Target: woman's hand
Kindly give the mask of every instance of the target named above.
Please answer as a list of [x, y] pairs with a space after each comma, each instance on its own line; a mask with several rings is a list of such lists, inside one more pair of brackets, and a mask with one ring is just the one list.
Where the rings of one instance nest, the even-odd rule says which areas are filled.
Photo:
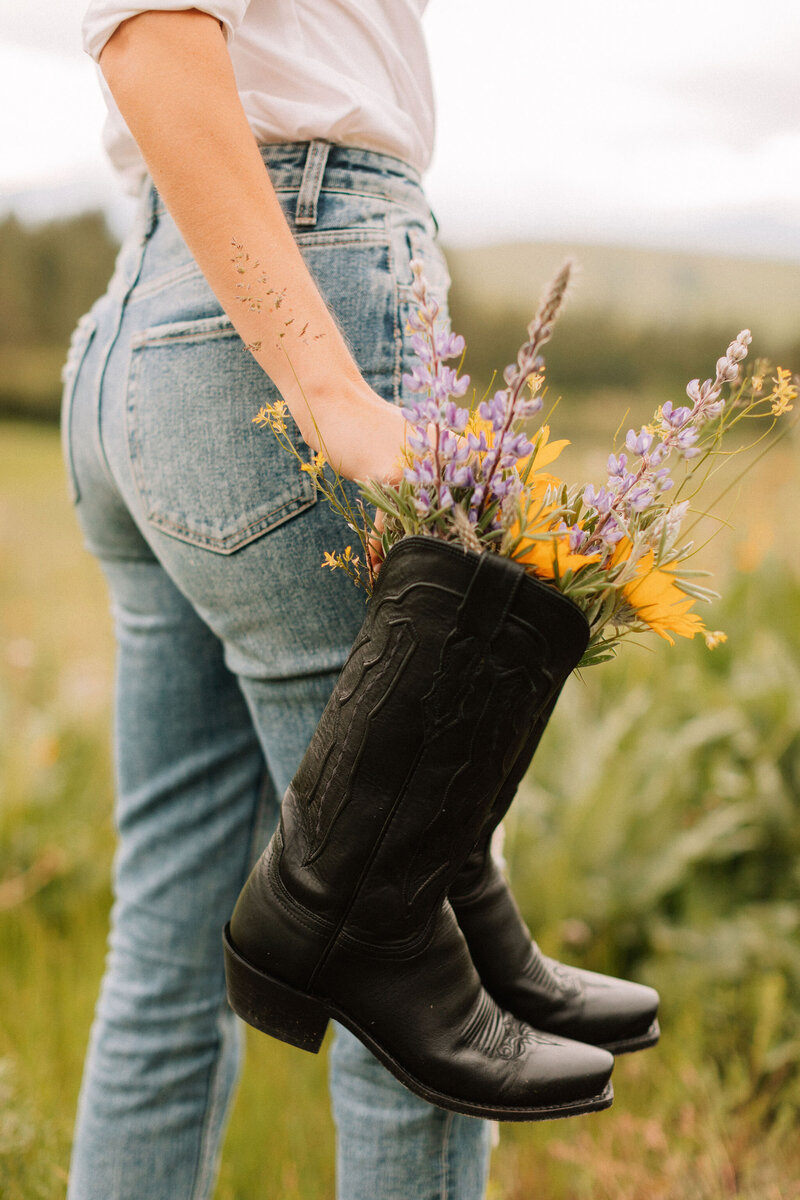
[[383, 399], [364, 384], [361, 388], [345, 395], [339, 394], [335, 403], [320, 404], [318, 414], [312, 397], [305, 401], [306, 411], [298, 422], [303, 439], [316, 451], [320, 451], [335, 470], [348, 480], [363, 481], [370, 479], [382, 482], [398, 483], [403, 469], [402, 454], [405, 444], [407, 423], [399, 408]]

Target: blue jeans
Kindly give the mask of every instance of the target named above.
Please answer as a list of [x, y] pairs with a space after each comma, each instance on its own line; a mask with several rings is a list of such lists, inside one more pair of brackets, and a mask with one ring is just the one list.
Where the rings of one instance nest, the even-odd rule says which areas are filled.
[[[69, 1200], [199, 1200], [210, 1195], [239, 1058], [239, 1032], [225, 997], [220, 935], [251, 864], [276, 825], [279, 798], [295, 771], [362, 619], [365, 599], [345, 577], [320, 569], [323, 551], [343, 548], [349, 532], [324, 503], [317, 503], [308, 476], [251, 417], [277, 394], [225, 317], [154, 189], [146, 189], [136, 227], [123, 245], [109, 289], [77, 327], [65, 373], [63, 435], [69, 483], [87, 545], [99, 559], [109, 584], [118, 648], [115, 718], [118, 846], [108, 958], [85, 1067], [70, 1180]], [[315, 144], [264, 147], [263, 155], [298, 243], [369, 384], [388, 400], [399, 401], [409, 353], [402, 334], [411, 301], [409, 259], [417, 254], [444, 298], [448, 282], [430, 211], [412, 169], [384, 155]], [[402, 1088], [351, 1035], [340, 1031], [331, 1056], [331, 1085], [338, 1138], [338, 1185], [340, 1200], [476, 1200], [485, 1192], [490, 1126], [431, 1107]]]

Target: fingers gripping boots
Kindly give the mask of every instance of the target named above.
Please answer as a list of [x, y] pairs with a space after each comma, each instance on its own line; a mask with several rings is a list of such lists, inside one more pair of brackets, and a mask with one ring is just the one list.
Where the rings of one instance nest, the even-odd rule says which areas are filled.
[[490, 851], [492, 834], [505, 815], [530, 764], [559, 694], [557, 690], [534, 722], [524, 746], [498, 794], [490, 816], [479, 839], [450, 889], [449, 898], [484, 986], [501, 1007], [539, 1029], [600, 1046], [615, 1054], [646, 1048], [659, 1040], [658, 992], [643, 985], [564, 965], [544, 955], [531, 937], [508, 886]]
[[587, 622], [572, 604], [500, 556], [474, 554], [429, 538], [409, 538], [386, 556], [363, 626], [301, 764], [283, 800], [280, 828], [246, 883], [224, 937], [229, 999], [241, 1017], [266, 1032], [309, 1050], [317, 1050], [331, 1016], [350, 1028], [401, 1081], [422, 1097], [447, 1109], [503, 1120], [534, 1120], [603, 1108], [611, 1102], [611, 1056], [602, 1050], [541, 1033], [501, 1010], [483, 988], [445, 894], [478, 838], [537, 712], [579, 659], [588, 638]]

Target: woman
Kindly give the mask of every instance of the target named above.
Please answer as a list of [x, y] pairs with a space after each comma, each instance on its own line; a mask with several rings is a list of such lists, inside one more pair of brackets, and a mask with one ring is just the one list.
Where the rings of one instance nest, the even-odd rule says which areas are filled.
[[[392, 476], [405, 431], [397, 402], [408, 363], [402, 337], [415, 253], [444, 298], [448, 280], [419, 180], [430, 154], [433, 124], [430, 86], [416, 0], [358, 6], [210, 0], [203, 12], [166, 0], [144, 6], [97, 0], [85, 16], [85, 42], [112, 92], [107, 140], [112, 159], [132, 187], [142, 188], [137, 227], [125, 241], [110, 288], [77, 330], [68, 364], [64, 428], [69, 475], [87, 545], [99, 558], [109, 583], [119, 647], [116, 725], [118, 851], [110, 951], [85, 1070], [70, 1181], [71, 1200], [177, 1200], [209, 1196], [239, 1054], [236, 1022], [226, 1005], [220, 936], [253, 858], [276, 820], [277, 802], [299, 762], [363, 616], [363, 599], [319, 565], [324, 551], [342, 547], [343, 530], [271, 437], [251, 424], [261, 405], [283, 395], [306, 443], [319, 449], [350, 479]], [[340, 1194], [348, 1199], [483, 1195], [488, 1161], [490, 1124], [436, 1109], [408, 1093], [349, 1035], [339, 1034], [331, 1058]]]
[[[110, 88], [108, 142], [113, 161], [141, 196], [137, 225], [122, 247], [110, 288], [76, 330], [66, 373], [63, 429], [68, 473], [84, 535], [109, 580], [119, 650], [116, 728], [118, 850], [110, 951], [84, 1076], [69, 1193], [72, 1200], [209, 1196], [238, 1059], [236, 1027], [225, 999], [220, 933], [315, 727], [364, 614], [358, 594], [318, 568], [323, 552], [342, 547], [343, 530], [326, 506], [316, 505], [311, 481], [251, 418], [281, 395], [296, 423], [298, 450], [321, 450], [346, 479], [395, 478], [404, 439], [402, 374], [409, 365], [402, 333], [413, 302], [411, 260], [418, 257], [443, 303], [449, 282], [419, 178], [432, 149], [431, 93], [420, 28], [422, 0], [210, 0], [205, 11], [94, 0], [85, 19], [85, 42]], [[488, 1124], [432, 1107], [395, 1082], [355, 1038], [340, 1034], [331, 1056], [341, 1198], [481, 1197], [487, 1180]], [[609, 980], [556, 977], [537, 959], [520, 924], [514, 998], [581, 1041], [649, 1045], [653, 999], [624, 986], [645, 1032], [635, 1030]], [[477, 997], [482, 1023], [504, 1042], [495, 1046], [474, 1031], [467, 1055], [501, 1058], [513, 1032], [514, 1055], [549, 1056], [552, 1084], [591, 1098], [590, 1108], [606, 1106], [611, 1059], [607, 1052], [507, 1025], [488, 994]], [[482, 857], [480, 910], [488, 908]], [[534, 1093], [543, 1080], [528, 1063]]]

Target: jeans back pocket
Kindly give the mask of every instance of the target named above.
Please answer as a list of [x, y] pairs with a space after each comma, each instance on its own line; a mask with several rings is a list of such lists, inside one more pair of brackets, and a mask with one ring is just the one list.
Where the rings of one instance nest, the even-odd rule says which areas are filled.
[[[315, 503], [315, 484], [294, 456], [281, 447], [270, 431], [255, 426], [253, 418], [263, 404], [276, 401], [279, 393], [249, 353], [225, 314], [213, 317], [156, 326], [140, 332], [133, 341], [127, 393], [127, 438], [131, 469], [148, 522], [168, 535], [221, 554], [232, 553]], [[300, 457], [307, 462], [311, 453], [289, 416], [288, 427]]]

